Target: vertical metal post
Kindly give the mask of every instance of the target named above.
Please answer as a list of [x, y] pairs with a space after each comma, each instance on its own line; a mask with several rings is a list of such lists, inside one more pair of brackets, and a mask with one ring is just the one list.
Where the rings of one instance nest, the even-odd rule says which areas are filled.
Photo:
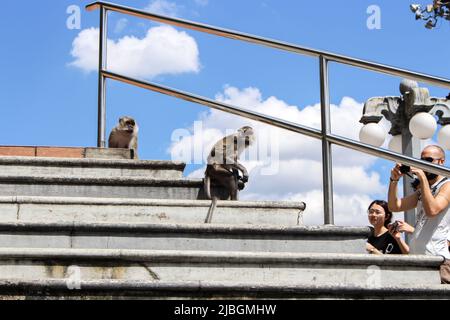
[[98, 83], [99, 81], [98, 90], [98, 128], [97, 143], [97, 147], [104, 148], [106, 145], [106, 78], [102, 75], [102, 70], [106, 70], [107, 60], [107, 9], [103, 6], [101, 6], [100, 13], [100, 19], [99, 46], [99, 76]]
[[334, 224], [333, 203], [333, 188], [332, 165], [332, 156], [331, 143], [327, 140], [327, 135], [331, 134], [330, 102], [329, 91], [328, 66], [328, 61], [324, 56], [320, 56], [320, 81], [321, 103], [321, 119], [322, 141], [322, 157], [323, 179], [324, 214], [324, 224]]
[[[416, 138], [410, 133], [408, 123], [403, 125], [402, 134], [402, 150], [404, 155], [412, 157], [419, 158], [421, 151], [420, 141]], [[404, 175], [403, 180], [403, 191], [404, 197], [409, 195], [415, 192], [411, 185], [412, 179], [406, 175]], [[415, 225], [416, 209], [414, 208], [404, 212], [404, 220], [409, 224], [413, 226]], [[409, 243], [410, 239], [410, 235], [406, 233], [406, 242]]]

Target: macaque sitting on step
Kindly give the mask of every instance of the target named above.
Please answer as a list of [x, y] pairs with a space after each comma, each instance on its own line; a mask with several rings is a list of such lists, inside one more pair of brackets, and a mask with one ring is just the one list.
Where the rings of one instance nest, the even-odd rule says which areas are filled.
[[[255, 137], [253, 129], [248, 126], [244, 126], [237, 131], [237, 133], [227, 136], [217, 142], [212, 149], [207, 160], [207, 167], [205, 172], [204, 185], [205, 194], [208, 199], [212, 199], [212, 203], [205, 222], [210, 223], [214, 209], [216, 205], [218, 197], [212, 193], [212, 186], [218, 186], [226, 189], [228, 195], [227, 199], [232, 200], [238, 200], [238, 191], [243, 189], [248, 181], [249, 177], [247, 170], [238, 160], [244, 150], [254, 143]], [[242, 172], [242, 178], [240, 175]]]
[[120, 118], [117, 126], [111, 131], [108, 142], [108, 148], [123, 148], [132, 150], [132, 159], [138, 159], [137, 149], [138, 147], [138, 132], [139, 128], [137, 124], [133, 118], [126, 116]]

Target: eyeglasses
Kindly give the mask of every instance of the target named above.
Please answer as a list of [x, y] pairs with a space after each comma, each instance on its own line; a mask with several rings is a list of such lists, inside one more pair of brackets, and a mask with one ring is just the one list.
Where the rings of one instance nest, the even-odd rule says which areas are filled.
[[369, 209], [368, 212], [369, 216], [371, 214], [378, 214], [376, 215], [384, 214], [384, 211], [373, 209]]
[[431, 157], [421, 157], [421, 161], [422, 160], [432, 163], [432, 162], [438, 160], [442, 160], [440, 159], [435, 159]]

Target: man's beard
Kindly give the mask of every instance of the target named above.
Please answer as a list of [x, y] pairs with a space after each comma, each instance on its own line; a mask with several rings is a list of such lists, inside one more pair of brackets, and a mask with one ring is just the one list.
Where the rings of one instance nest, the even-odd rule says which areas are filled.
[[437, 174], [425, 172], [425, 174], [427, 178], [428, 181], [433, 180], [439, 176]]

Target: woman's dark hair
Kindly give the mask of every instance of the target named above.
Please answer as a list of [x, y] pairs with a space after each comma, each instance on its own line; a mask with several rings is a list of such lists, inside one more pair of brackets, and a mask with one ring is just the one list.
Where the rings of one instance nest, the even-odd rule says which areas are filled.
[[385, 213], [385, 221], [384, 225], [386, 228], [389, 223], [390, 225], [393, 216], [392, 212], [389, 210], [387, 201], [382, 200], [375, 200], [369, 205], [368, 210], [372, 207], [372, 205], [376, 204], [380, 206], [384, 209]]

